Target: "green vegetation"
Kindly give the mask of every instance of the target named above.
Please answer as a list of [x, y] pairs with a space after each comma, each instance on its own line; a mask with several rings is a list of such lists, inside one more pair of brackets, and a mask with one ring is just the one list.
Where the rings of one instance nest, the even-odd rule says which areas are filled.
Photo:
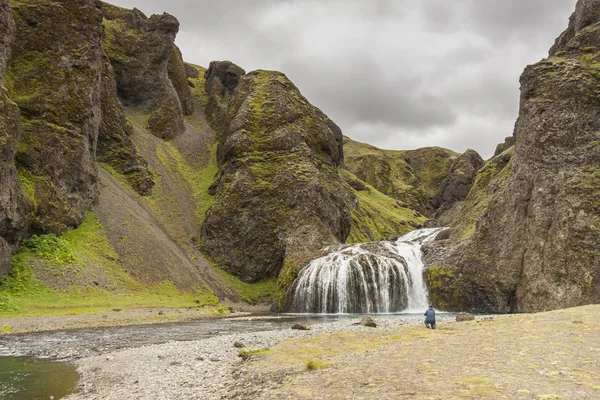
[[267, 280], [255, 283], [245, 283], [235, 276], [225, 271], [220, 267], [215, 264], [214, 267], [221, 279], [221, 282], [239, 295], [241, 300], [251, 305], [257, 304], [262, 301], [272, 301], [278, 298], [278, 290], [277, 281], [274, 279]]
[[330, 364], [319, 360], [311, 360], [306, 363], [306, 370], [321, 370], [326, 368], [331, 365]]
[[[353, 211], [352, 216], [352, 226], [350, 234], [346, 242], [349, 243], [357, 243], [380, 240], [392, 236], [397, 236], [405, 234], [415, 229], [416, 226], [420, 226], [425, 222], [426, 218], [417, 212], [405, 207], [399, 205], [397, 200], [383, 194], [376, 189], [365, 183], [366, 190], [355, 190], [359, 203], [358, 210]], [[349, 171], [343, 170], [339, 172], [348, 180], [357, 179]]]
[[[95, 216], [90, 211], [80, 227], [60, 237], [49, 235], [35, 236], [25, 241], [13, 259], [13, 268], [9, 276], [0, 280], [0, 317], [32, 315], [67, 314], [75, 314], [99, 312], [114, 308], [143, 307], [187, 307], [200, 305], [214, 308], [219, 305], [217, 297], [206, 286], [193, 293], [182, 292], [171, 283], [167, 281], [153, 285], [144, 285], [136, 281], [117, 264], [118, 256], [106, 238], [102, 227]], [[84, 283], [98, 278], [98, 285], [91, 286]]]
[[270, 350], [266, 348], [260, 348], [256, 349], [243, 349], [239, 350], [238, 355], [238, 357], [242, 358], [242, 360], [246, 361], [252, 357], [268, 353]]
[[424, 212], [429, 199], [437, 195], [441, 183], [448, 174], [453, 163], [459, 155], [453, 151], [437, 147], [431, 147], [407, 151], [383, 150], [367, 144], [354, 141], [348, 138], [344, 138], [345, 163], [349, 170], [361, 180], [369, 184], [385, 195], [392, 197], [412, 209]]
[[198, 72], [198, 78], [187, 78], [193, 85], [191, 88], [192, 95], [197, 102], [204, 108], [208, 101], [208, 97], [205, 88], [205, 83], [206, 81], [205, 76], [206, 68], [197, 65], [191, 64]]

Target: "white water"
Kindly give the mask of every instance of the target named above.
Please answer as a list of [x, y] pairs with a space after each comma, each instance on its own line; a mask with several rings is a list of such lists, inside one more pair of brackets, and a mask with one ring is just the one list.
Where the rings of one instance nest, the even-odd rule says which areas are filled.
[[393, 242], [366, 243], [339, 247], [324, 257], [314, 260], [300, 272], [288, 295], [290, 305], [288, 311], [302, 313], [384, 313], [421, 311], [428, 306], [427, 288], [423, 280], [423, 264], [421, 258], [421, 248], [423, 244], [433, 240], [443, 228], [433, 228], [413, 231]]

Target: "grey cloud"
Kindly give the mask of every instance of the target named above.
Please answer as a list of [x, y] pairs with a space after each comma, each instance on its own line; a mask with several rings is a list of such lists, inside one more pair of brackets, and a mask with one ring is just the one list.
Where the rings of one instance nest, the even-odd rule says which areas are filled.
[[526, 65], [544, 57], [553, 41], [567, 25], [576, 0], [384, 0], [372, 1], [350, 0], [262, 0], [178, 1], [156, 0], [112, 0], [115, 4], [130, 8], [137, 7], [148, 14], [168, 12], [180, 19], [181, 27], [177, 42], [187, 60], [204, 66], [215, 59], [228, 59], [247, 69], [275, 69], [286, 73], [312, 103], [318, 106], [340, 125], [346, 135], [381, 147], [400, 149], [437, 145], [460, 151], [473, 147], [485, 157], [491, 155], [496, 144], [511, 134], [518, 110], [520, 73]]

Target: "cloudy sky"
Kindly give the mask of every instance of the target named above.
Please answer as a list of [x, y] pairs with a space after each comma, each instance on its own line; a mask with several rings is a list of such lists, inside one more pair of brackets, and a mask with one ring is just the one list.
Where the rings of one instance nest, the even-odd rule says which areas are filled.
[[519, 77], [524, 67], [545, 57], [554, 40], [566, 27], [577, 0], [234, 0], [108, 0], [114, 4], [129, 8], [136, 7], [148, 14], [167, 12], [177, 17], [182, 25], [177, 40], [186, 61], [205, 66], [212, 60], [231, 60], [247, 70], [270, 69], [284, 72], [310, 101], [330, 116], [350, 138], [388, 149], [407, 149], [437, 145], [460, 151], [473, 148], [486, 158], [492, 154], [496, 144], [512, 133], [518, 110]]

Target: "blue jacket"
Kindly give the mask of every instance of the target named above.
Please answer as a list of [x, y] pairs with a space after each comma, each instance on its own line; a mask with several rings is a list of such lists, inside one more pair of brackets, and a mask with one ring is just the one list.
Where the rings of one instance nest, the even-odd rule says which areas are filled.
[[426, 316], [426, 321], [436, 322], [435, 321], [435, 310], [433, 309], [428, 309], [425, 313], [424, 315]]

